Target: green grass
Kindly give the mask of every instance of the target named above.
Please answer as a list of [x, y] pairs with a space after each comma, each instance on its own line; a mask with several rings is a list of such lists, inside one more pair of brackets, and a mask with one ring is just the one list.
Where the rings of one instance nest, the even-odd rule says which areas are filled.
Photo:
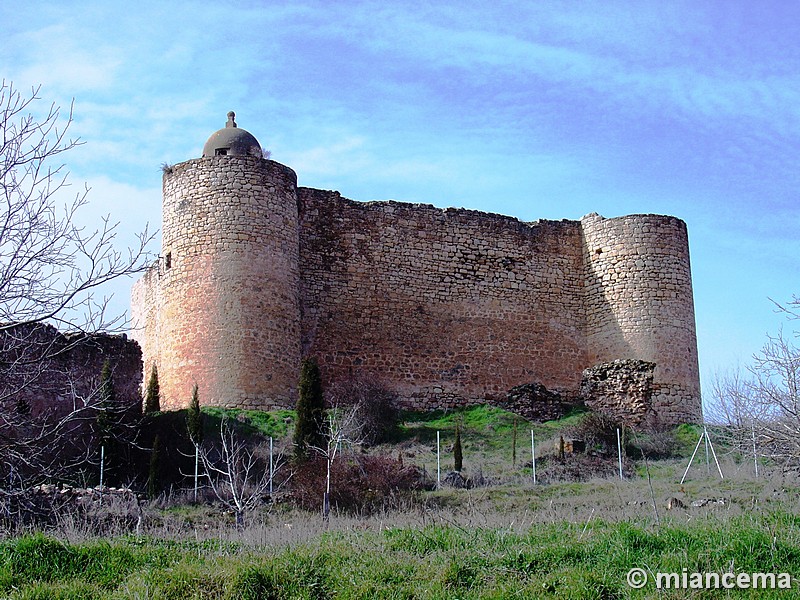
[[[652, 584], [639, 592], [628, 588], [624, 576], [633, 566], [660, 571], [800, 572], [800, 484], [777, 473], [772, 480], [749, 476], [750, 465], [726, 457], [724, 481], [697, 461], [684, 485], [677, 484], [688, 461], [683, 458], [648, 462], [654, 492], [642, 473], [626, 481], [611, 479], [532, 486], [520, 465], [529, 458], [530, 428], [537, 436], [537, 456], [547, 444], [583, 417], [577, 413], [555, 422], [532, 424], [517, 418], [517, 466], [510, 466], [514, 414], [495, 407], [477, 406], [453, 412], [405, 413], [394, 444], [373, 450], [390, 454], [413, 449], [415, 456], [408, 461], [428, 467], [435, 458], [436, 431], [442, 432], [443, 470], [457, 419], [462, 424], [466, 469], [489, 467], [502, 474], [501, 484], [472, 490], [442, 489], [415, 495], [404, 522], [392, 515], [379, 515], [371, 525], [336, 525], [336, 517], [322, 529], [314, 516], [277, 506], [264, 513], [254, 539], [224, 538], [222, 532], [233, 529], [212, 505], [181, 506], [159, 512], [160, 521], [181, 529], [175, 542], [152, 537], [129, 537], [69, 544], [41, 534], [0, 541], [0, 597], [12, 600], [49, 599], [246, 599], [491, 598], [649, 598], [658, 595]], [[285, 438], [291, 435], [292, 411], [262, 412], [206, 408], [206, 435], [214, 435], [222, 417], [233, 418], [242, 434]], [[695, 499], [726, 498], [725, 504], [667, 512], [666, 499], [677, 496], [688, 505]], [[690, 454], [702, 430], [684, 425], [674, 431], [681, 453]], [[798, 591], [737, 590], [734, 595], [741, 598], [797, 598]], [[662, 595], [666, 598], [733, 597], [726, 589], [698, 595], [691, 590]], [[286, 542], [287, 523], [310, 531]], [[164, 423], [178, 432], [183, 425], [181, 414]], [[211, 541], [184, 540], [208, 530]]]
[[283, 438], [291, 433], [289, 426], [295, 419], [295, 411], [286, 409], [271, 411], [245, 410], [239, 409], [228, 409], [213, 407], [203, 407], [202, 412], [207, 416], [205, 426], [206, 435], [210, 432], [213, 436], [218, 430], [220, 420], [226, 417], [239, 422], [244, 433], [250, 435], [259, 434], [265, 437]]
[[508, 411], [487, 405], [480, 405], [457, 410], [424, 412], [405, 412], [401, 414], [401, 423], [396, 443], [413, 440], [425, 444], [435, 443], [437, 430], [443, 442], [449, 440], [454, 436], [457, 421], [461, 422], [465, 449], [481, 450], [484, 454], [501, 453], [510, 457], [515, 419], [517, 430], [517, 451], [523, 454], [530, 444], [530, 433], [532, 429], [537, 439], [549, 438], [574, 425], [579, 421], [582, 413], [577, 411], [560, 420], [541, 423], [532, 423]]
[[[0, 595], [13, 600], [39, 598], [90, 599], [157, 598], [182, 600], [194, 598], [247, 600], [251, 599], [486, 598], [647, 598], [656, 595], [652, 584], [641, 591], [629, 589], [624, 577], [633, 566], [656, 571], [727, 572], [732, 566], [736, 572], [800, 572], [800, 516], [784, 512], [772, 512], [761, 515], [746, 515], [726, 520], [701, 520], [695, 523], [671, 523], [658, 528], [644, 522], [551, 523], [525, 529], [497, 528], [467, 528], [449, 525], [392, 528], [365, 532], [340, 531], [323, 534], [309, 542], [290, 547], [238, 547], [125, 539], [71, 545], [39, 535], [0, 542]], [[797, 591], [736, 590], [736, 598], [797, 598]], [[717, 598], [731, 597], [727, 589], [705, 592], [702, 597]]]
[[[435, 440], [435, 430], [454, 431], [456, 421], [460, 420], [466, 431], [488, 435], [497, 434], [504, 436], [512, 433], [516, 414], [500, 408], [487, 405], [478, 405], [456, 410], [440, 410], [427, 412], [405, 411], [401, 414], [401, 429], [404, 433], [401, 440], [425, 431], [429, 437], [431, 431]], [[577, 410], [559, 420], [535, 424], [520, 417], [516, 417], [518, 432], [534, 430], [535, 434], [553, 434], [576, 424], [585, 411]]]
[[[530, 431], [534, 431], [538, 456], [552, 451], [554, 440], [563, 432], [579, 423], [585, 411], [577, 410], [560, 420], [541, 423], [533, 423], [503, 409], [487, 405], [479, 405], [456, 410], [424, 412], [401, 412], [401, 423], [393, 441], [395, 445], [418, 445], [410, 459], [430, 473], [436, 472], [436, 436], [439, 431], [442, 467], [444, 473], [453, 468], [452, 446], [455, 436], [456, 422], [461, 422], [464, 472], [470, 476], [487, 477], [495, 480], [530, 475]], [[514, 442], [514, 426], [516, 420], [516, 463], [512, 463]], [[378, 449], [391, 454], [394, 450], [390, 447]]]

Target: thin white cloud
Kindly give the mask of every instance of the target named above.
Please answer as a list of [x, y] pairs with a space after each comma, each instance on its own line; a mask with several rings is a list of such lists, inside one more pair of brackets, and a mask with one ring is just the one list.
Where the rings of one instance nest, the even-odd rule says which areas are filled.
[[[650, 31], [653, 36], [664, 35], [663, 43], [656, 37], [639, 47], [628, 45], [629, 53], [613, 53], [601, 44], [580, 44], [568, 39], [555, 42], [542, 41], [528, 31], [500, 32], [469, 25], [425, 19], [410, 11], [388, 10], [383, 13], [375, 35], [367, 37], [367, 43], [383, 51], [412, 58], [430, 69], [458, 69], [463, 79], [480, 81], [490, 69], [493, 78], [512, 77], [535, 85], [537, 79], [592, 90], [614, 98], [624, 106], [653, 111], [673, 111], [691, 118], [754, 117], [768, 123], [777, 116], [800, 132], [800, 124], [795, 107], [800, 103], [800, 74], [792, 73], [758, 77], [750, 73], [742, 75], [735, 60], [722, 69], [711, 56], [678, 54], [671, 60], [664, 59], [663, 46], [682, 42], [675, 38], [675, 23], [671, 21], [659, 31]], [[621, 22], [620, 26], [629, 28], [635, 39], [642, 39], [636, 22]], [[650, 11], [650, 29], [657, 28], [654, 15], [659, 11]], [[625, 37], [618, 32], [613, 32], [614, 41]]]
[[288, 153], [284, 159], [299, 173], [312, 178], [326, 177], [331, 175], [351, 173], [361, 171], [369, 165], [371, 161], [369, 156], [364, 150], [364, 138], [358, 137], [344, 137], [327, 144], [310, 147], [303, 150]]
[[74, 32], [62, 24], [54, 24], [38, 29], [27, 30], [12, 36], [11, 43], [25, 50], [20, 65], [13, 74], [14, 78], [22, 84], [29, 85], [46, 84], [49, 89], [73, 95], [83, 92], [102, 90], [108, 90], [114, 85], [121, 62], [114, 47], [104, 41], [100, 41], [90, 49], [80, 45], [81, 40], [75, 38]]

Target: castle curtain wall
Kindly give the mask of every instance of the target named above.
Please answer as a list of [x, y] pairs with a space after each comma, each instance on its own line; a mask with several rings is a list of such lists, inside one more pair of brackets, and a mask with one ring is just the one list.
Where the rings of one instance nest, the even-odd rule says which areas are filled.
[[524, 224], [513, 218], [476, 212], [393, 202], [358, 203], [342, 198], [338, 193], [300, 188], [298, 194], [300, 213], [300, 258], [303, 353], [317, 358], [328, 383], [355, 377], [373, 377], [398, 392], [406, 404], [419, 408], [437, 408], [503, 397], [510, 387], [535, 380], [555, 390], [578, 392], [582, 368], [587, 366], [583, 309], [583, 257], [580, 223], [567, 221]]

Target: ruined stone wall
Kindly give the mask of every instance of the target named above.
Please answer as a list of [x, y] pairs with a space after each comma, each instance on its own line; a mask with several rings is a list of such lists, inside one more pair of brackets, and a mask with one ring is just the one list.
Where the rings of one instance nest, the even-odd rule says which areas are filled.
[[505, 399], [494, 402], [495, 405], [519, 415], [532, 422], [541, 422], [560, 419], [582, 403], [582, 397], [566, 396], [550, 390], [538, 383], [528, 383], [513, 387], [508, 392]]
[[377, 379], [398, 393], [407, 404], [419, 408], [438, 408], [502, 397], [515, 385], [537, 381], [551, 389], [578, 391], [582, 369], [588, 366], [584, 334], [583, 289], [584, 270], [580, 223], [547, 221], [528, 224], [506, 216], [393, 202], [355, 202], [342, 198], [338, 193], [299, 188], [303, 352], [318, 359], [325, 381], [332, 382], [360, 375]]
[[652, 400], [654, 413], [666, 424], [700, 420], [701, 415], [698, 361], [687, 231], [685, 223], [675, 217], [652, 215], [634, 215], [610, 219], [590, 214], [581, 221], [585, 247], [586, 309], [586, 330], [590, 365], [622, 359], [638, 359], [655, 363]]
[[4, 330], [0, 335], [0, 403], [25, 403], [34, 417], [45, 413], [64, 416], [79, 407], [97, 402], [97, 391], [104, 362], [108, 361], [112, 370], [117, 401], [135, 413], [141, 410], [142, 353], [138, 344], [123, 335], [64, 333], [47, 324], [32, 324]]
[[662, 423], [652, 421], [656, 416], [652, 407], [654, 363], [640, 360], [621, 359], [608, 363], [600, 363], [584, 371], [581, 386], [581, 397], [586, 407], [595, 412], [601, 413], [629, 426], [656, 426]]
[[[158, 269], [148, 274], [134, 293], [134, 300], [145, 304], [133, 312], [139, 316], [133, 331], [145, 348], [147, 360], [158, 363], [163, 408], [182, 408], [188, 404], [194, 383], [199, 385], [201, 403], [240, 408], [269, 408], [294, 404], [299, 373], [300, 350], [296, 176], [292, 170], [275, 162], [252, 157], [221, 156], [191, 160], [171, 167], [164, 176], [163, 235], [162, 257]], [[138, 333], [142, 320], [147, 328]]]

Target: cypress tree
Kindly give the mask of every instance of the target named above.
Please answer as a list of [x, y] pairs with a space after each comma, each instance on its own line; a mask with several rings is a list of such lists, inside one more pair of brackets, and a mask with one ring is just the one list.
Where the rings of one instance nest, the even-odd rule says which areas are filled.
[[460, 473], [462, 469], [463, 465], [463, 456], [461, 438], [461, 430], [460, 425], [457, 421], [456, 423], [455, 440], [453, 449], [454, 457], [454, 470]]
[[190, 439], [195, 446], [199, 446], [203, 440], [203, 417], [200, 406], [199, 399], [198, 386], [196, 383], [193, 388], [191, 400], [188, 409], [186, 418], [188, 435]]
[[100, 401], [101, 405], [111, 407], [116, 403], [116, 396], [114, 388], [113, 374], [110, 362], [109, 360], [105, 360], [101, 369], [100, 382]]
[[196, 503], [197, 499], [199, 480], [199, 458], [200, 446], [203, 440], [204, 421], [200, 406], [199, 399], [198, 386], [195, 382], [186, 418], [187, 422], [187, 430], [189, 437], [195, 448], [194, 485], [194, 500]]
[[298, 399], [296, 406], [297, 417], [294, 434], [295, 454], [297, 458], [302, 460], [307, 457], [309, 446], [321, 447], [324, 442], [323, 428], [324, 412], [324, 404], [320, 371], [315, 359], [303, 359], [301, 366]]
[[144, 411], [147, 414], [156, 412], [160, 412], [160, 389], [156, 364], [153, 363], [145, 394]]
[[156, 497], [160, 491], [161, 459], [160, 438], [157, 434], [154, 439], [150, 457], [147, 485], [148, 498], [152, 499]]

